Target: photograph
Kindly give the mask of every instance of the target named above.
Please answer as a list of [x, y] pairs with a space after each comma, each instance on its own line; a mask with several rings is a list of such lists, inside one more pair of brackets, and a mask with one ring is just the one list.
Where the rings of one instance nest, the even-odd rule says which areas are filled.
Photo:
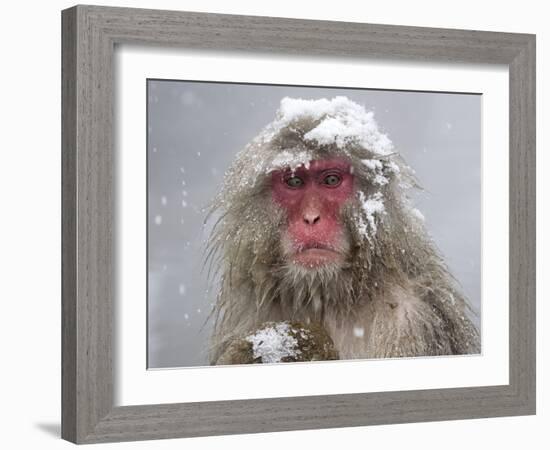
[[481, 355], [481, 94], [460, 92], [433, 92], [147, 79], [147, 367], [153, 369], [219, 365], [472, 355]]
[[[61, 61], [54, 73], [62, 97], [37, 122], [39, 131], [29, 134], [29, 121], [14, 129], [18, 140], [5, 148], [19, 149], [22, 135], [45, 140], [50, 133], [61, 143], [61, 162], [37, 143], [37, 152], [6, 151], [7, 157], [24, 157], [24, 164], [7, 164], [48, 175], [44, 184], [18, 174], [34, 203], [11, 194], [19, 205], [33, 205], [30, 215], [47, 218], [61, 210], [61, 253], [54, 238], [56, 256], [36, 272], [60, 291], [61, 308], [47, 334], [32, 332], [9, 359], [32, 375], [40, 366], [47, 377], [27, 386], [58, 386], [43, 392], [62, 420], [46, 423], [47, 409], [33, 407], [37, 435], [54, 426], [63, 440], [78, 444], [164, 440], [189, 437], [188, 444], [209, 447], [214, 442], [280, 447], [287, 438], [291, 447], [310, 446], [312, 437], [328, 448], [348, 442], [427, 448], [426, 436], [462, 449], [498, 440], [503, 449], [525, 445], [525, 436], [541, 437], [541, 365], [537, 275], [537, 221], [537, 120], [540, 36], [545, 30], [542, 19], [525, 21], [516, 9], [498, 8], [505, 19], [495, 22], [494, 7], [476, 5], [476, 14], [437, 14], [437, 8], [386, 7], [385, 13], [347, 8], [301, 7], [295, 1], [290, 9], [207, 6], [196, 9], [85, 5], [62, 5], [61, 26], [52, 28], [47, 14], [26, 15], [44, 21], [37, 30], [57, 29], [50, 61]], [[35, 188], [59, 179], [62, 186], [51, 190], [59, 205], [40, 215], [44, 201]], [[49, 234], [45, 229], [15, 240], [14, 265], [27, 268], [29, 259], [19, 244]], [[28, 297], [25, 286], [39, 286], [42, 292], [30, 295], [43, 307], [44, 283], [30, 282], [27, 269], [12, 291]], [[53, 356], [35, 349], [50, 333], [58, 352]], [[36, 228], [35, 220], [15, 214], [15, 228]], [[14, 442], [30, 435], [28, 424], [12, 432]], [[15, 72], [15, 78], [37, 73], [31, 66]], [[41, 94], [51, 97], [57, 91], [35, 83]], [[9, 411], [23, 411], [19, 394]], [[30, 49], [17, 49], [17, 56], [38, 54]], [[50, 122], [59, 108], [61, 128]], [[31, 354], [58, 365], [38, 364]], [[34, 43], [42, 50], [49, 34]], [[44, 311], [31, 315], [46, 324]]]

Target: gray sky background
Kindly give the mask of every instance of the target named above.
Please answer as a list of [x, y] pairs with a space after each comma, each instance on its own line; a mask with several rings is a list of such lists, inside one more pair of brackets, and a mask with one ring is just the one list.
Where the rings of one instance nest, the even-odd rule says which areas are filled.
[[207, 365], [206, 345], [211, 328], [205, 322], [217, 292], [209, 285], [206, 270], [202, 270], [204, 255], [204, 244], [208, 231], [202, 228], [205, 207], [220, 187], [224, 172], [238, 152], [267, 124], [272, 121], [281, 99], [286, 96], [314, 99], [344, 95], [372, 110], [381, 129], [388, 134], [396, 149], [415, 171], [424, 191], [414, 196], [416, 205], [425, 217], [427, 227], [475, 310], [480, 310], [481, 175], [481, 96], [477, 95], [299, 87], [150, 80], [148, 88], [148, 367], [156, 368]]

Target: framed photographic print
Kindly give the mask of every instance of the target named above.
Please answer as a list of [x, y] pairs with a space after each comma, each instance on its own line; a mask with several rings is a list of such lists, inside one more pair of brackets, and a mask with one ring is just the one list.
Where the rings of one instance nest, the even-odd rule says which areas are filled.
[[63, 12], [63, 438], [79, 443], [199, 436], [527, 414], [535, 413], [535, 37], [530, 35], [87, 6], [76, 6]]

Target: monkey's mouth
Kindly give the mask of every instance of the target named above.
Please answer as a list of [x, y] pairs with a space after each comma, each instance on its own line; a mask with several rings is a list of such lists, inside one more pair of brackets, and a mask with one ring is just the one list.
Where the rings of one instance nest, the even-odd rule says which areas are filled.
[[292, 258], [293, 262], [307, 268], [316, 268], [331, 263], [339, 262], [343, 259], [341, 253], [331, 247], [317, 243], [314, 243], [302, 246], [293, 254]]

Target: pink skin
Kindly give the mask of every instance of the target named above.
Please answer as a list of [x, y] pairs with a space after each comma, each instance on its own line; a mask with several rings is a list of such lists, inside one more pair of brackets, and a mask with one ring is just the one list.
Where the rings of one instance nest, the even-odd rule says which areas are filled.
[[[348, 199], [352, 196], [354, 187], [354, 178], [350, 170], [350, 164], [345, 159], [337, 158], [323, 160], [315, 160], [310, 162], [309, 169], [301, 166], [293, 170], [280, 170], [272, 172], [272, 197], [275, 202], [286, 210], [288, 219], [287, 235], [290, 239], [292, 248], [291, 258], [294, 263], [310, 268], [315, 268], [331, 262], [340, 262], [344, 256], [339, 252], [339, 244], [342, 238], [342, 227], [340, 219], [341, 208]], [[288, 184], [290, 179], [293, 186]]]

